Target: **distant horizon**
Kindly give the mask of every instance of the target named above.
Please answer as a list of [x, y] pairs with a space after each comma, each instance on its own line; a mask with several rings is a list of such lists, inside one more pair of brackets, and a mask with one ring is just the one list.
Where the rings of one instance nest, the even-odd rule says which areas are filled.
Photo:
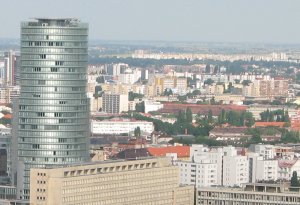
[[104, 41], [168, 41], [172, 42], [176, 41], [181, 42], [219, 42], [236, 43], [243, 42], [247, 43], [282, 44], [300, 44], [300, 28], [297, 24], [300, 17], [300, 0], [290, 0], [286, 1], [278, 0], [268, 0], [264, 1], [258, 0], [245, 1], [237, 0], [191, 0], [187, 1], [177, 0], [154, 0], [150, 1], [130, 0], [112, 0], [108, 1], [104, 0], [91, 0], [87, 1], [79, 0], [46, 0], [42, 2], [37, 0], [30, 0], [24, 1], [12, 0], [1, 2], [0, 25], [4, 28], [0, 30], [0, 37], [11, 38], [19, 38], [20, 22], [29, 20], [33, 17], [57, 17], [64, 18], [72, 17], [80, 19], [83, 22], [89, 23], [89, 31], [90, 39], [108, 39]]
[[[133, 43], [140, 43], [138, 42], [145, 43], [185, 43], [190, 44], [194, 43], [201, 44], [247, 44], [254, 45], [258, 44], [265, 45], [284, 46], [289, 46], [291, 45], [296, 46], [300, 46], [300, 41], [299, 43], [281, 42], [271, 42], [265, 41], [267, 42], [251, 41], [200, 41], [192, 40], [188, 41], [180, 40], [141, 40], [121, 39], [110, 39], [90, 38], [89, 41], [91, 41], [96, 42], [94, 41], [103, 42], [117, 42], [124, 43], [128, 42]], [[0, 41], [2, 40], [19, 41], [20, 39], [21, 38], [5, 37], [0, 37]]]

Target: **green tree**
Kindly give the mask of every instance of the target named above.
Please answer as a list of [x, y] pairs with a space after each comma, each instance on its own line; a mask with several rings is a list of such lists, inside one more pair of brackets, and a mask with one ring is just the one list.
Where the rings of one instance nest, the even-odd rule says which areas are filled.
[[220, 124], [224, 124], [226, 121], [226, 112], [223, 108], [219, 116], [218, 117], [218, 123]]
[[247, 86], [252, 82], [249, 80], [243, 80], [242, 83], [243, 86]]
[[240, 82], [240, 80], [238, 79], [234, 79], [235, 84], [239, 84]]
[[213, 123], [213, 117], [212, 110], [209, 110], [208, 112], [207, 119], [208, 123]]
[[196, 96], [201, 94], [200, 90], [195, 90], [192, 92], [193, 96]]
[[136, 137], [140, 137], [141, 135], [141, 131], [139, 126], [135, 128], [134, 131], [134, 136]]
[[196, 138], [196, 144], [205, 144], [209, 146], [223, 146], [226, 145], [222, 142], [212, 139], [208, 138], [207, 136], [203, 137], [204, 136], [199, 136], [197, 137]]
[[96, 78], [96, 82], [100, 84], [102, 83], [106, 83], [105, 82], [104, 76], [100, 76]]
[[140, 99], [144, 97], [144, 95], [143, 94], [135, 93], [131, 91], [128, 93], [128, 100], [130, 101], [134, 101], [134, 99]]
[[174, 94], [173, 93], [171, 89], [167, 89], [167, 87], [164, 91], [163, 95], [165, 96], [169, 96]]
[[216, 105], [217, 104], [215, 100], [215, 97], [212, 97], [210, 100], [210, 104], [212, 105]]
[[183, 110], [179, 110], [177, 117], [177, 122], [178, 124], [182, 124], [186, 122], [186, 115], [184, 111]]
[[192, 112], [190, 108], [187, 108], [186, 111], [186, 122], [188, 123], [192, 123], [193, 117], [193, 116]]
[[178, 95], [177, 99], [178, 97], [178, 101], [183, 102], [187, 100], [187, 95], [181, 95], [183, 96]]
[[252, 127], [255, 123], [255, 118], [254, 118], [252, 113], [250, 112], [245, 112], [245, 126], [250, 127]]
[[296, 143], [300, 141], [299, 136], [299, 132], [291, 131], [289, 131], [285, 129], [282, 131], [282, 135], [281, 140], [283, 143]]
[[231, 93], [233, 91], [234, 87], [232, 83], [233, 82], [229, 82], [227, 89], [225, 89], [225, 83], [224, 86], [224, 93]]
[[136, 103], [135, 107], [135, 111], [138, 112], [144, 113], [145, 111], [145, 107], [144, 100], [143, 102], [137, 103]]
[[210, 65], [208, 63], [205, 68], [205, 73], [210, 73]]
[[215, 82], [210, 78], [206, 80], [205, 79], [204, 84], [209, 85], [211, 85]]
[[292, 176], [290, 182], [291, 180], [291, 187], [300, 187], [300, 182], [298, 178], [297, 173], [296, 171], [293, 171]]
[[95, 92], [94, 97], [97, 98], [101, 96], [102, 91], [102, 87], [100, 85], [96, 85], [98, 86], [95, 86]]

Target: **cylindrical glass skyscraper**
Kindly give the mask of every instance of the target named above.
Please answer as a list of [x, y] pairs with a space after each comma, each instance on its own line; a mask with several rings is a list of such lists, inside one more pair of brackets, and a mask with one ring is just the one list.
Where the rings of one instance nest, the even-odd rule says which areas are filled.
[[20, 82], [21, 88], [19, 101], [18, 128], [18, 159], [20, 164], [18, 170], [18, 193], [22, 199], [29, 199], [29, 172], [31, 167], [42, 167], [84, 162], [89, 160], [89, 102], [86, 93], [87, 76], [88, 46], [88, 25], [74, 18], [58, 19], [38, 18], [31, 21], [21, 23], [21, 65]]

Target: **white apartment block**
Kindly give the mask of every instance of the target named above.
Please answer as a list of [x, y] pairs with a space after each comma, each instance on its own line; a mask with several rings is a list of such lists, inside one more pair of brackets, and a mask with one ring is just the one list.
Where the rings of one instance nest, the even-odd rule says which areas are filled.
[[253, 144], [255, 145], [250, 145], [249, 150], [254, 153], [257, 153], [258, 155], [263, 157], [263, 159], [274, 159], [274, 158], [276, 155], [275, 151], [275, 147], [274, 145], [262, 144]]
[[[201, 145], [192, 145], [190, 152], [190, 161], [192, 161], [198, 164], [206, 164], [211, 165], [211, 166], [208, 166], [214, 170], [211, 170], [216, 172], [217, 181], [215, 182], [219, 185], [223, 184], [222, 183], [222, 164], [223, 150], [222, 148], [210, 149]], [[212, 166], [213, 165], [216, 165], [216, 169]]]
[[235, 147], [229, 146], [223, 148], [223, 154], [224, 152], [223, 161], [223, 184], [221, 185], [228, 186], [240, 186], [244, 183], [247, 183], [249, 179], [249, 165], [247, 156], [241, 156], [237, 154], [237, 151]]
[[258, 153], [250, 153], [248, 154], [249, 164], [249, 182], [254, 183], [261, 181], [276, 181], [278, 178], [278, 160], [274, 158], [273, 159], [264, 157]]
[[218, 179], [217, 174], [217, 164], [215, 163], [205, 163], [199, 164], [192, 162], [182, 161], [178, 161], [174, 163], [180, 168], [180, 184], [190, 185], [194, 185], [197, 187], [207, 187], [211, 186], [218, 185], [217, 180]]
[[274, 181], [278, 179], [278, 160], [272, 159], [274, 160], [259, 160], [257, 161], [256, 178], [259, 181], [263, 181], [261, 180], [268, 181]]
[[144, 103], [145, 113], [151, 112], [152, 111], [156, 111], [163, 108], [163, 104], [159, 102], [151, 100], [145, 100]]
[[294, 158], [294, 155], [289, 152], [288, 155], [283, 154], [280, 159], [278, 153], [282, 148], [271, 145], [256, 144], [258, 145], [250, 145], [248, 152], [242, 152], [245, 154], [238, 154], [237, 149], [231, 146], [215, 148], [209, 148], [202, 145], [192, 145], [190, 149], [190, 159], [187, 161], [175, 161], [174, 164], [180, 167], [180, 183], [190, 185], [194, 185], [197, 187], [223, 186], [228, 187], [240, 187], [247, 182], [254, 183], [265, 181], [290, 180], [294, 171], [296, 171], [300, 177], [300, 160]]
[[154, 126], [152, 122], [143, 121], [139, 121], [135, 120], [118, 118], [113, 118], [115, 119], [99, 121], [95, 120], [92, 120], [91, 125], [91, 131], [93, 134], [97, 134], [114, 135], [126, 133], [127, 134], [131, 132], [134, 132], [135, 128], [139, 127], [141, 131], [149, 134], [153, 132], [154, 130]]
[[129, 84], [131, 85], [138, 81], [141, 77], [141, 70], [137, 69], [133, 69], [127, 68], [123, 73], [119, 74], [119, 81], [120, 83]]

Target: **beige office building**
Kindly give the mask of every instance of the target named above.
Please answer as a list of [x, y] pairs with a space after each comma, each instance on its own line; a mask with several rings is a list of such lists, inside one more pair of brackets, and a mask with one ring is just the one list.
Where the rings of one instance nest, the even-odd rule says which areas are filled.
[[35, 168], [30, 170], [30, 204], [35, 205], [110, 205], [194, 205], [194, 188], [191, 186], [179, 186], [179, 172], [178, 168], [172, 165], [170, 159], [166, 158], [152, 158], [152, 159], [125, 161], [110, 161], [104, 162], [88, 163], [81, 165], [70, 165], [66, 167], [56, 168]]

